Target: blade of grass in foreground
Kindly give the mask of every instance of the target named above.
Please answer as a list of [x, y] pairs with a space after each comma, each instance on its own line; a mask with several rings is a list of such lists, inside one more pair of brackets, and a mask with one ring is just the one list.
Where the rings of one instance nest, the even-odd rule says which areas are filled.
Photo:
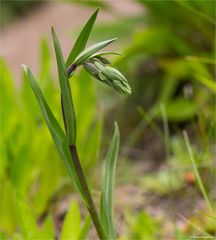
[[68, 146], [66, 137], [64, 133], [54, 115], [49, 107], [35, 78], [33, 74], [29, 68], [23, 64], [23, 68], [30, 83], [39, 105], [45, 120], [46, 120], [47, 125], [55, 144], [60, 155], [64, 162], [69, 174], [73, 180], [75, 185], [81, 194], [84, 200], [85, 200], [85, 194], [82, 189], [76, 172], [75, 169], [74, 164], [71, 158], [70, 151]]
[[106, 232], [108, 236], [108, 239], [115, 239], [115, 232], [113, 220], [113, 193], [115, 176], [117, 159], [119, 148], [119, 144], [120, 138], [119, 129], [117, 123], [115, 123], [115, 128], [111, 143], [108, 150], [106, 157], [105, 163], [102, 180], [102, 188], [101, 203], [101, 207], [100, 211], [101, 215], [101, 220], [106, 229]]
[[73, 62], [80, 52], [84, 50], [93, 26], [95, 22], [99, 9], [99, 7], [91, 16], [86, 24], [82, 30], [71, 51], [66, 62], [66, 67], [68, 68]]
[[81, 217], [78, 204], [76, 201], [72, 201], [70, 205], [69, 209], [64, 219], [62, 226], [61, 237], [60, 239], [63, 240], [74, 239], [78, 239], [79, 234], [81, 230]]
[[90, 215], [87, 215], [87, 216], [84, 222], [81, 230], [79, 236], [78, 240], [83, 240], [87, 239], [87, 235], [90, 229], [91, 224], [91, 220]]
[[214, 214], [213, 213], [213, 209], [212, 207], [206, 191], [201, 178], [198, 170], [192, 150], [190, 143], [189, 138], [186, 131], [183, 132], [183, 133], [185, 141], [189, 155], [192, 165], [194, 173], [195, 173], [196, 179], [201, 192], [202, 192], [204, 198], [209, 209], [210, 213]]
[[56, 56], [58, 69], [59, 79], [61, 90], [61, 95], [63, 103], [64, 111], [66, 126], [66, 131], [68, 139], [68, 145], [75, 144], [76, 138], [76, 126], [75, 113], [73, 105], [70, 87], [66, 70], [66, 68], [62, 53], [59, 42], [53, 28], [52, 29], [52, 35]]
[[21, 195], [18, 191], [15, 196], [17, 206], [16, 211], [17, 211], [16, 214], [17, 219], [22, 236], [25, 239], [39, 239], [40, 233], [37, 224], [36, 219], [27, 203], [24, 199], [23, 195]]

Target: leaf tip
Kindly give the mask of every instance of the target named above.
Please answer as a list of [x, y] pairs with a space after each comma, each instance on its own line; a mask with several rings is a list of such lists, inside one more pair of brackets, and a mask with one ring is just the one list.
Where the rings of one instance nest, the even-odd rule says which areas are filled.
[[111, 38], [111, 42], [113, 42], [117, 40], [119, 38], [116, 37], [112, 39]]
[[22, 67], [25, 73], [27, 73], [28, 69], [28, 66], [24, 64], [21, 64]]
[[56, 35], [55, 32], [53, 25], [51, 28], [51, 32], [53, 37]]
[[114, 124], [114, 130], [119, 136], [119, 129], [117, 121], [115, 121]]
[[94, 14], [97, 15], [100, 9], [100, 7], [99, 7], [95, 10]]

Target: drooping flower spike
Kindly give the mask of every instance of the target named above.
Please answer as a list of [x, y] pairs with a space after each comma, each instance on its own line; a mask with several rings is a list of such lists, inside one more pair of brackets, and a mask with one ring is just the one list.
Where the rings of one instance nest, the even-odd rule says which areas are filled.
[[90, 59], [87, 61], [83, 63], [84, 68], [95, 78], [99, 80], [109, 86], [113, 88], [117, 91], [124, 95], [131, 94], [131, 89], [126, 79], [123, 74], [116, 69], [110, 66], [109, 67], [109, 62], [107, 59], [100, 56], [100, 57]]
[[127, 80], [123, 74], [116, 69], [110, 66], [107, 66], [111, 64], [109, 60], [103, 56], [113, 54], [121, 55], [121, 54], [114, 52], [97, 52], [99, 51], [116, 40], [118, 38], [114, 38], [109, 40], [103, 41], [88, 47], [79, 53], [79, 54], [75, 59], [68, 69], [69, 77], [71, 76], [71, 69], [74, 70], [79, 66], [82, 65], [87, 70], [90, 75], [116, 90], [117, 91], [124, 95], [131, 94], [131, 89], [129, 85]]

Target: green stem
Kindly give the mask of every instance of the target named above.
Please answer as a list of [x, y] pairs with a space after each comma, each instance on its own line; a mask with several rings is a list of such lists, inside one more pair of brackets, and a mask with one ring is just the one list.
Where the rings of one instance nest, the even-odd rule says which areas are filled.
[[93, 222], [98, 235], [100, 239], [106, 239], [106, 237], [102, 226], [100, 220], [94, 203], [85, 178], [84, 173], [82, 169], [78, 155], [76, 146], [74, 145], [69, 145], [72, 158], [74, 162], [75, 167], [80, 181], [80, 183], [85, 193], [89, 212]]
[[[88, 206], [87, 207], [91, 217], [97, 233], [99, 238], [102, 240], [102, 239], [106, 239], [106, 235], [105, 234], [98, 215], [97, 210], [95, 206], [94, 202], [88, 187], [84, 174], [79, 158], [77, 151], [76, 145], [71, 145], [69, 146], [72, 159], [72, 160], [74, 163], [79, 180], [82, 187], [85, 193], [86, 197], [87, 204]], [[68, 69], [67, 71], [68, 77], [71, 76], [71, 75], [76, 68], [76, 66], [72, 64]], [[61, 96], [61, 101], [62, 113], [64, 124], [65, 130], [67, 129], [66, 126], [65, 116], [64, 109], [62, 102], [62, 98]]]

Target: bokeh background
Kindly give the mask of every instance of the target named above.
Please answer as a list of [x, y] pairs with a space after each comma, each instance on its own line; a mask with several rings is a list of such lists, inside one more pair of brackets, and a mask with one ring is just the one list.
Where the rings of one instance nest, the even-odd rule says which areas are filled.
[[[41, 234], [41, 239], [76, 239], [87, 213], [75, 190], [53, 143], [28, 82], [21, 69], [21, 64], [28, 64], [35, 74], [50, 106], [58, 120], [62, 121], [59, 100], [59, 88], [57, 78], [57, 69], [51, 37], [51, 25], [56, 29], [66, 59], [82, 27], [96, 8], [100, 6], [100, 11], [88, 44], [118, 36], [118, 41], [108, 48], [123, 53], [123, 57], [111, 57], [114, 66], [123, 72], [132, 88], [131, 96], [124, 97], [92, 78], [82, 69], [75, 74], [71, 83], [77, 118], [78, 136], [77, 142], [79, 154], [87, 177], [92, 188], [95, 201], [99, 202], [101, 168], [113, 131], [113, 121], [117, 121], [120, 127], [121, 138], [120, 151], [117, 168], [115, 198], [115, 219], [118, 239], [191, 239], [192, 236], [213, 239], [216, 233], [215, 204], [216, 195], [215, 180], [215, 167], [216, 163], [215, 150], [215, 95], [216, 91], [215, 76], [215, 0], [199, 1], [183, 0], [155, 1], [128, 1], [1, 1], [1, 72], [0, 79], [1, 107], [0, 111], [1, 135], [1, 161], [0, 168], [1, 190], [0, 235], [2, 239], [36, 239], [34, 234]], [[88, 235], [88, 240], [97, 238], [92, 226]], [[188, 135], [190, 142], [186, 144], [185, 135]]]

